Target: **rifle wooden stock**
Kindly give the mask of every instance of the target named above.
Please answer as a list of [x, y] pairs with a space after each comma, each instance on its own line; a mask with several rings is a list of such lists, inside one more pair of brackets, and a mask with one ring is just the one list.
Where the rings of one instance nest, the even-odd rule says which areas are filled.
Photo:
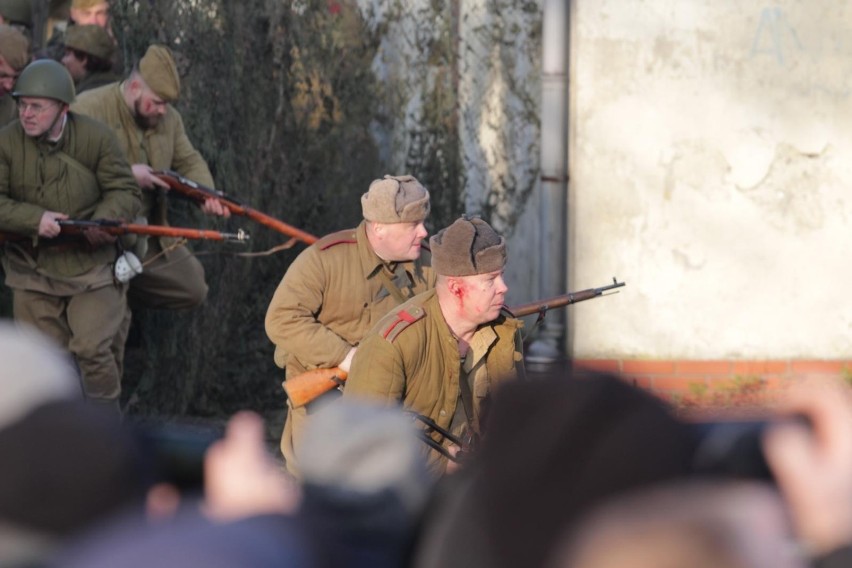
[[330, 391], [338, 386], [347, 379], [348, 374], [337, 366], [333, 368], [318, 368], [286, 379], [283, 384], [286, 393], [293, 407], [300, 407], [310, 402], [326, 392]]
[[516, 317], [521, 317], [534, 314], [545, 313], [550, 309], [561, 307], [587, 300], [600, 296], [606, 291], [625, 286], [625, 282], [617, 282], [616, 278], [613, 278], [613, 284], [596, 288], [573, 292], [547, 299], [511, 307], [506, 308], [510, 313]]
[[317, 237], [257, 210], [220, 191], [204, 186], [173, 171], [157, 171], [153, 174], [169, 185], [170, 189], [199, 202], [212, 198], [217, 200], [233, 214], [247, 217], [276, 231], [298, 240], [309, 245], [317, 241]]
[[217, 231], [165, 226], [133, 224], [104, 220], [85, 221], [81, 220], [58, 220], [63, 234], [80, 234], [85, 230], [91, 228], [99, 229], [109, 234], [117, 236], [128, 234], [181, 238], [200, 240], [231, 241], [245, 242], [249, 239], [249, 235], [242, 231], [235, 233], [225, 233]]

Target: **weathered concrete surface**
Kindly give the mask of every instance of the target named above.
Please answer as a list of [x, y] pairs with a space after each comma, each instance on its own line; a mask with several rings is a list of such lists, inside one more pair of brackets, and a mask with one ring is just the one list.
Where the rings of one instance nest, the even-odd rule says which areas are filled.
[[594, 287], [615, 274], [629, 283], [620, 295], [571, 307], [569, 351], [576, 357], [743, 358], [843, 358], [852, 353], [852, 226], [852, 136], [852, 5], [826, 0], [763, 2], [715, 2], [707, 0], [575, 0], [572, 5], [570, 194], [569, 201], [569, 275], [572, 288]]

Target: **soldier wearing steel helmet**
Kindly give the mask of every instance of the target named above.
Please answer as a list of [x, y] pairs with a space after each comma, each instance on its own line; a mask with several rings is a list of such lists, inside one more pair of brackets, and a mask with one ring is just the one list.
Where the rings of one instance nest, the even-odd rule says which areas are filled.
[[76, 25], [69, 28], [65, 37], [65, 53], [61, 61], [68, 70], [74, 80], [77, 94], [118, 81], [122, 78], [112, 71], [112, 60], [116, 47], [114, 41], [104, 28], [96, 25]]
[[57, 221], [65, 218], [132, 220], [141, 208], [140, 191], [111, 129], [93, 119], [68, 111], [75, 97], [73, 82], [65, 67], [52, 60], [38, 60], [28, 65], [20, 75], [13, 92], [20, 118], [0, 130], [0, 230], [30, 237], [25, 241], [6, 244], [3, 260], [7, 286], [13, 290], [14, 319], [37, 327], [71, 352], [77, 360], [85, 393], [92, 400], [117, 405], [120, 388], [120, 374], [116, 353], [110, 348], [122, 322], [126, 301], [126, 286], [114, 282], [111, 265], [116, 256], [115, 238], [97, 229], [86, 231], [83, 239], [63, 242], [57, 239], [61, 230]]

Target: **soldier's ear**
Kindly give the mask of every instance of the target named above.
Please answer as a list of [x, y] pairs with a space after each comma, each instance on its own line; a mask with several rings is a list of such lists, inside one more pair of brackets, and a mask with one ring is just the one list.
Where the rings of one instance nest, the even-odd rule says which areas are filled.
[[460, 298], [463, 296], [463, 290], [464, 288], [460, 279], [452, 277], [446, 277], [446, 286], [447, 288], [453, 296]]

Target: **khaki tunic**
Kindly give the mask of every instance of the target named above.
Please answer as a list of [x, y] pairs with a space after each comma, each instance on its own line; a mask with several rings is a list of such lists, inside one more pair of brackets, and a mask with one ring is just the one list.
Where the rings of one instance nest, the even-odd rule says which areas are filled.
[[[468, 379], [473, 396], [474, 426], [478, 427], [483, 400], [490, 394], [497, 383], [524, 376], [521, 330], [523, 323], [519, 320], [502, 315], [494, 321], [479, 327], [474, 336], [463, 367], [457, 342], [442, 314], [435, 290], [417, 296], [389, 314], [363, 339], [352, 364], [344, 393], [345, 397], [368, 398], [390, 404], [399, 404], [428, 418], [457, 435], [467, 428], [464, 420], [459, 420], [461, 401], [460, 380]], [[446, 468], [446, 459], [435, 451], [430, 451], [430, 464], [439, 472]], [[448, 446], [440, 435], [433, 433], [433, 439]]]
[[[366, 223], [362, 222], [357, 228], [328, 235], [305, 250], [292, 263], [275, 292], [267, 312], [265, 326], [267, 334], [276, 347], [275, 363], [285, 368], [287, 378], [314, 368], [331, 368], [341, 363], [351, 348], [358, 345], [364, 335], [390, 310], [401, 303], [385, 287], [381, 272], [391, 279], [398, 290], [407, 298], [434, 287], [435, 279], [428, 253], [424, 252], [419, 260], [395, 264], [393, 272], [372, 250], [366, 235]], [[291, 471], [295, 473], [294, 442], [300, 437], [306, 410], [290, 408], [282, 438], [282, 449]]]
[[[39, 224], [43, 213], [48, 210], [64, 213], [75, 219], [113, 219], [132, 220], [140, 210], [140, 192], [127, 162], [111, 133], [101, 124], [87, 117], [70, 113], [59, 143], [54, 144], [27, 136], [19, 122], [15, 121], [0, 131], [0, 229], [32, 237], [37, 246]], [[115, 255], [114, 247], [104, 247], [94, 250], [82, 247], [70, 249], [45, 247], [41, 249], [34, 261], [35, 267], [49, 277], [74, 277], [111, 262]]]
[[[198, 151], [193, 147], [186, 134], [180, 113], [169, 104], [167, 111], [155, 128], [144, 130], [138, 126], [122, 94], [123, 83], [114, 83], [79, 94], [71, 109], [92, 117], [106, 124], [114, 130], [130, 164], [144, 163], [149, 165], [155, 170], [173, 170], [190, 179], [213, 188], [213, 178], [206, 163]], [[166, 199], [158, 199], [156, 204], [149, 196], [152, 192], [146, 192], [146, 209], [144, 213], [154, 224], [166, 224]]]
[[125, 286], [113, 286], [110, 263], [115, 258], [115, 248], [110, 245], [92, 249], [81, 243], [71, 246], [48, 246], [54, 239], [38, 239], [38, 228], [43, 213], [48, 210], [61, 212], [77, 219], [133, 219], [141, 209], [140, 192], [129, 166], [109, 129], [90, 118], [69, 113], [61, 138], [56, 144], [27, 137], [17, 120], [0, 131], [0, 229], [32, 237], [32, 242], [24, 245], [8, 243], [3, 261], [7, 285], [13, 289], [14, 319], [33, 325], [73, 353], [80, 369], [86, 393], [92, 399], [116, 401], [120, 391], [120, 353], [110, 347], [123, 318], [125, 307]]

